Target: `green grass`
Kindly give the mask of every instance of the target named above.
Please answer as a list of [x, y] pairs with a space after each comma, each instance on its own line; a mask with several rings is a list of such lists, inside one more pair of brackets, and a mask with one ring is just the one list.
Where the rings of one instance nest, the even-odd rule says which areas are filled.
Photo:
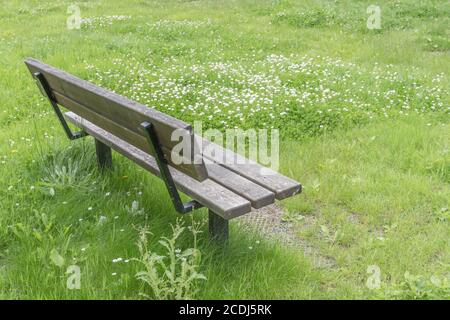
[[[246, 1], [92, 1], [79, 3], [83, 18], [103, 17], [89, 20], [80, 30], [66, 30], [68, 1], [4, 1], [0, 7], [0, 101], [0, 299], [135, 299], [152, 292], [134, 276], [143, 267], [131, 259], [139, 256], [136, 244], [141, 226], [149, 228], [149, 250], [163, 255], [158, 239], [170, 236], [177, 217], [162, 182], [116, 154], [112, 172], [98, 173], [91, 138], [68, 143], [51, 109], [37, 89], [22, 61], [31, 56], [185, 120], [203, 120], [205, 128], [256, 127], [278, 127], [282, 133], [280, 171], [304, 184], [303, 194], [283, 202], [299, 241], [310, 253], [283, 246], [231, 224], [231, 242], [226, 249], [209, 244], [205, 225], [197, 243], [202, 256], [197, 269], [208, 279], [197, 283], [196, 299], [248, 298], [301, 299], [385, 298], [450, 298], [450, 222], [449, 33], [450, 5], [445, 1], [379, 1], [382, 13], [382, 30], [367, 30], [367, 1]], [[81, 268], [81, 290], [67, 290], [65, 269], [73, 263]], [[367, 289], [368, 267], [375, 265], [381, 270], [381, 289]], [[193, 236], [185, 231], [178, 241], [181, 250], [193, 247]], [[205, 209], [193, 214], [195, 221], [205, 222]], [[329, 261], [324, 267], [316, 264], [318, 258]], [[55, 265], [55, 254], [65, 260]], [[125, 16], [119, 20], [104, 17], [116, 15]], [[182, 217], [187, 226], [192, 218]]]
[[388, 121], [345, 132], [339, 132], [319, 141], [315, 140], [302, 146], [287, 144], [285, 154], [286, 170], [291, 167], [292, 177], [302, 178], [306, 186], [304, 196], [285, 202], [290, 211], [306, 217], [313, 217], [306, 227], [302, 220], [298, 223], [299, 235], [337, 263], [335, 273], [338, 278], [335, 285], [340, 286], [343, 277], [347, 279], [347, 284], [355, 288], [366, 279], [365, 269], [370, 265], [379, 266], [387, 286], [401, 282], [406, 271], [414, 274], [447, 276], [449, 270], [448, 235], [448, 220], [447, 216], [450, 191], [448, 187], [450, 163], [448, 155], [449, 126], [433, 119], [411, 118], [407, 120]]

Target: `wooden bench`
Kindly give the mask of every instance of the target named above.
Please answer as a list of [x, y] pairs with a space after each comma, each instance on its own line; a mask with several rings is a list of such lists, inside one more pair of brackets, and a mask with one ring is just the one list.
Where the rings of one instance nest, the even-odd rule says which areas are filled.
[[[164, 181], [176, 210], [181, 213], [186, 213], [201, 207], [207, 207], [209, 211], [209, 224], [210, 236], [214, 239], [226, 240], [228, 236], [228, 220], [273, 203], [276, 199], [280, 200], [295, 195], [301, 191], [301, 185], [295, 181], [252, 162], [233, 152], [196, 136], [189, 124], [133, 101], [36, 60], [29, 58], [24, 61], [41, 91], [49, 100], [69, 139], [73, 140], [88, 135], [94, 136], [98, 163], [101, 169], [112, 166], [111, 148], [130, 159]], [[179, 141], [171, 141], [171, 135], [176, 129], [196, 147], [200, 144], [215, 148], [228, 157], [208, 156], [199, 152], [200, 148], [193, 148], [188, 160], [181, 163], [172, 160], [171, 151]], [[182, 203], [178, 189], [194, 200]], [[82, 130], [74, 134], [67, 124], [66, 119]], [[230, 157], [241, 161], [224, 161]], [[68, 112], [63, 113], [59, 106], [66, 108]]]

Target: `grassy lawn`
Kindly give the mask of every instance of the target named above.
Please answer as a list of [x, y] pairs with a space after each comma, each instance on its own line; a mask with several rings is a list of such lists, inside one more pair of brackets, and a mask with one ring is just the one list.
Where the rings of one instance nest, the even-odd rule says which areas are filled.
[[[449, 121], [450, 9], [449, 1], [377, 1], [381, 9], [381, 30], [366, 29], [368, 1], [100, 1], [78, 2], [82, 19], [81, 30], [68, 30], [66, 22], [71, 1], [2, 1], [0, 10], [0, 295], [4, 299], [109, 299], [174, 298], [175, 281], [162, 283], [160, 295], [150, 288], [156, 279], [135, 276], [146, 268], [144, 252], [156, 253], [148, 259], [157, 265], [159, 257], [184, 252], [198, 279], [191, 282], [188, 297], [202, 299], [303, 299], [450, 298], [450, 125]], [[280, 172], [303, 183], [303, 194], [279, 203], [286, 210], [284, 219], [299, 242], [297, 247], [284, 245], [247, 229], [232, 220], [230, 245], [224, 249], [208, 242], [205, 209], [181, 218], [174, 210], [162, 182], [116, 153], [112, 172], [98, 173], [92, 138], [68, 142], [47, 101], [41, 96], [22, 61], [31, 56], [191, 123], [201, 119], [205, 128], [279, 128], [281, 135]], [[68, 290], [66, 269], [75, 264], [81, 271], [80, 290]], [[180, 224], [185, 226], [169, 253], [159, 241], [165, 236], [170, 240]], [[380, 273], [380, 287], [369, 289], [373, 273]]]

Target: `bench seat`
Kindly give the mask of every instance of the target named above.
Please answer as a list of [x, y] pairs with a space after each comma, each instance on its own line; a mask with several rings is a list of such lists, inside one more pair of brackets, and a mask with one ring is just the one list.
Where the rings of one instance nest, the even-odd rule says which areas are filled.
[[[228, 165], [224, 161], [220, 164], [219, 159], [211, 159], [206, 164], [209, 179], [199, 181], [170, 166], [171, 173], [178, 188], [187, 195], [196, 200], [204, 206], [209, 208], [225, 219], [231, 219], [250, 212], [252, 208], [257, 209], [273, 203], [276, 199], [281, 199], [299, 192], [302, 186], [293, 180], [274, 172], [268, 172], [269, 169], [263, 167], [256, 163]], [[154, 157], [79, 116], [72, 112], [64, 113], [66, 119], [92, 136], [126, 157], [158, 176], [160, 175], [158, 166]], [[204, 146], [212, 142], [203, 139]], [[233, 152], [232, 156], [241, 157]]]

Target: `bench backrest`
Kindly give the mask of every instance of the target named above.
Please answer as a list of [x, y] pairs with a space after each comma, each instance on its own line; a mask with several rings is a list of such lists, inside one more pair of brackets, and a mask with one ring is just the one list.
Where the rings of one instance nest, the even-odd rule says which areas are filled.
[[[29, 58], [24, 61], [32, 75], [40, 72], [44, 77], [52, 93], [52, 98], [55, 102], [123, 140], [154, 156], [154, 151], [148, 143], [145, 133], [141, 128], [141, 123], [148, 122], [153, 124], [164, 154], [170, 165], [200, 181], [207, 179], [207, 172], [195, 140], [192, 128], [189, 124], [141, 104], [132, 101], [115, 93], [100, 87], [36, 60]], [[172, 133], [176, 130], [183, 133], [184, 139], [189, 139], [191, 148], [190, 153], [182, 156], [189, 159], [180, 163], [179, 159], [174, 161], [171, 154], [172, 148], [181, 141], [171, 141]]]

